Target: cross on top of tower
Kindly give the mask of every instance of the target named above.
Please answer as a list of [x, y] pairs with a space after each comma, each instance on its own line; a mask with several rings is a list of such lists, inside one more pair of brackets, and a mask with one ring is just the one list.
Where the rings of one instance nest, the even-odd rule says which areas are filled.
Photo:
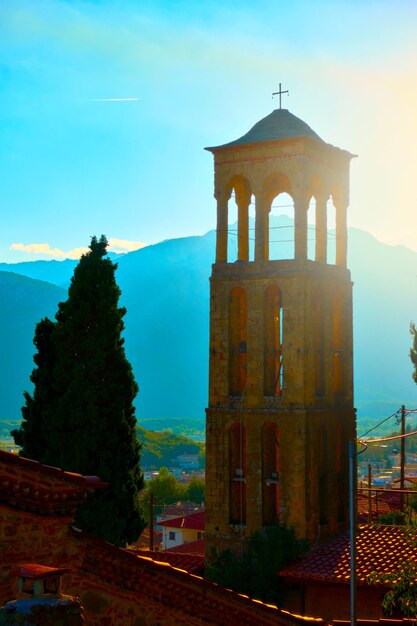
[[281, 109], [281, 98], [282, 94], [283, 94], [287, 93], [289, 96], [289, 91], [287, 90], [283, 91], [281, 88], [281, 83], [279, 83], [279, 91], [272, 94], [272, 97], [274, 97], [274, 95], [279, 95], [279, 109]]

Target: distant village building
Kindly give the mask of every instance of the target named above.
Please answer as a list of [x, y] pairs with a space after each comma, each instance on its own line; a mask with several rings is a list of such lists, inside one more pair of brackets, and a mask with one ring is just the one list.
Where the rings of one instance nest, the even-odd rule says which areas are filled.
[[199, 466], [198, 455], [194, 454], [181, 454], [176, 457], [176, 462], [179, 467], [183, 469], [197, 469]]
[[160, 522], [162, 529], [162, 544], [163, 550], [170, 550], [180, 545], [187, 544], [202, 540], [204, 535], [205, 521], [205, 511], [198, 512]]
[[204, 509], [202, 507], [198, 506], [193, 502], [184, 501], [186, 502], [178, 502], [173, 504], [169, 504], [164, 506], [161, 512], [156, 515], [156, 524], [158, 529], [162, 530], [161, 522], [185, 516], [196, 513]]

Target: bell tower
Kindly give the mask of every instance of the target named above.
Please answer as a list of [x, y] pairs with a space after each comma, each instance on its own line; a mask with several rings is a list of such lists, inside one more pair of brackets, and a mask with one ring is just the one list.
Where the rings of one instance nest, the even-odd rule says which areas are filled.
[[[220, 146], [207, 148], [214, 156], [214, 193], [217, 203], [217, 230], [216, 257], [210, 281], [210, 371], [206, 442], [206, 551], [240, 548], [251, 534], [271, 524], [280, 523], [293, 528], [297, 537], [314, 542], [344, 529], [348, 522], [348, 440], [355, 434], [355, 411], [353, 407], [352, 310], [352, 281], [346, 265], [347, 251], [346, 213], [348, 205], [350, 160], [354, 155], [324, 142], [308, 125], [285, 109], [277, 109], [260, 121], [240, 139]], [[269, 224], [272, 201], [282, 193], [290, 194], [294, 207], [294, 258], [271, 260], [269, 252]], [[232, 263], [228, 254], [228, 211], [232, 200], [237, 204], [237, 260]], [[328, 240], [327, 209], [330, 200], [335, 210], [336, 262], [328, 263], [327, 244]], [[313, 259], [308, 259], [308, 208], [314, 215], [315, 250]], [[255, 226], [250, 229], [249, 204], [255, 204]], [[253, 260], [249, 251], [254, 229]]]

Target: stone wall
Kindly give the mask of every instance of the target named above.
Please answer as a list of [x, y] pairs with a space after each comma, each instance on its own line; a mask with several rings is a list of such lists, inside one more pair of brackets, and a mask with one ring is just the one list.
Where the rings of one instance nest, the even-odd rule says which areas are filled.
[[[246, 538], [263, 527], [262, 502], [265, 479], [262, 470], [262, 428], [269, 423], [275, 424], [279, 439], [279, 510], [276, 520], [293, 528], [298, 539], [321, 540], [344, 529], [348, 522], [348, 442], [355, 432], [355, 415], [353, 407], [352, 330], [352, 287], [348, 269], [308, 261], [304, 266], [290, 260], [214, 265], [211, 283], [210, 390], [206, 437], [206, 553], [209, 557], [214, 549], [237, 548]], [[283, 387], [279, 395], [264, 396], [264, 340], [265, 294], [270, 287], [278, 288], [281, 295], [283, 321], [282, 325]], [[236, 288], [247, 293], [247, 373], [245, 390], [240, 397], [232, 395], [229, 386], [231, 361], [230, 356], [230, 295]], [[231, 475], [229, 433], [230, 427], [236, 423], [241, 425], [246, 444], [245, 459], [246, 520], [241, 524], [232, 523], [230, 512], [231, 491], [234, 479]]]

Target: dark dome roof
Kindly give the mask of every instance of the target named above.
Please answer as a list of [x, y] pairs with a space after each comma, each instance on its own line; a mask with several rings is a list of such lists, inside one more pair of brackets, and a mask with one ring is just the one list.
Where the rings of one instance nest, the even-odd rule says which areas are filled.
[[311, 137], [323, 143], [323, 141], [307, 124], [286, 109], [276, 109], [270, 114], [258, 122], [244, 135], [236, 140], [218, 147], [225, 147], [251, 143], [278, 140], [289, 138], [304, 137]]

